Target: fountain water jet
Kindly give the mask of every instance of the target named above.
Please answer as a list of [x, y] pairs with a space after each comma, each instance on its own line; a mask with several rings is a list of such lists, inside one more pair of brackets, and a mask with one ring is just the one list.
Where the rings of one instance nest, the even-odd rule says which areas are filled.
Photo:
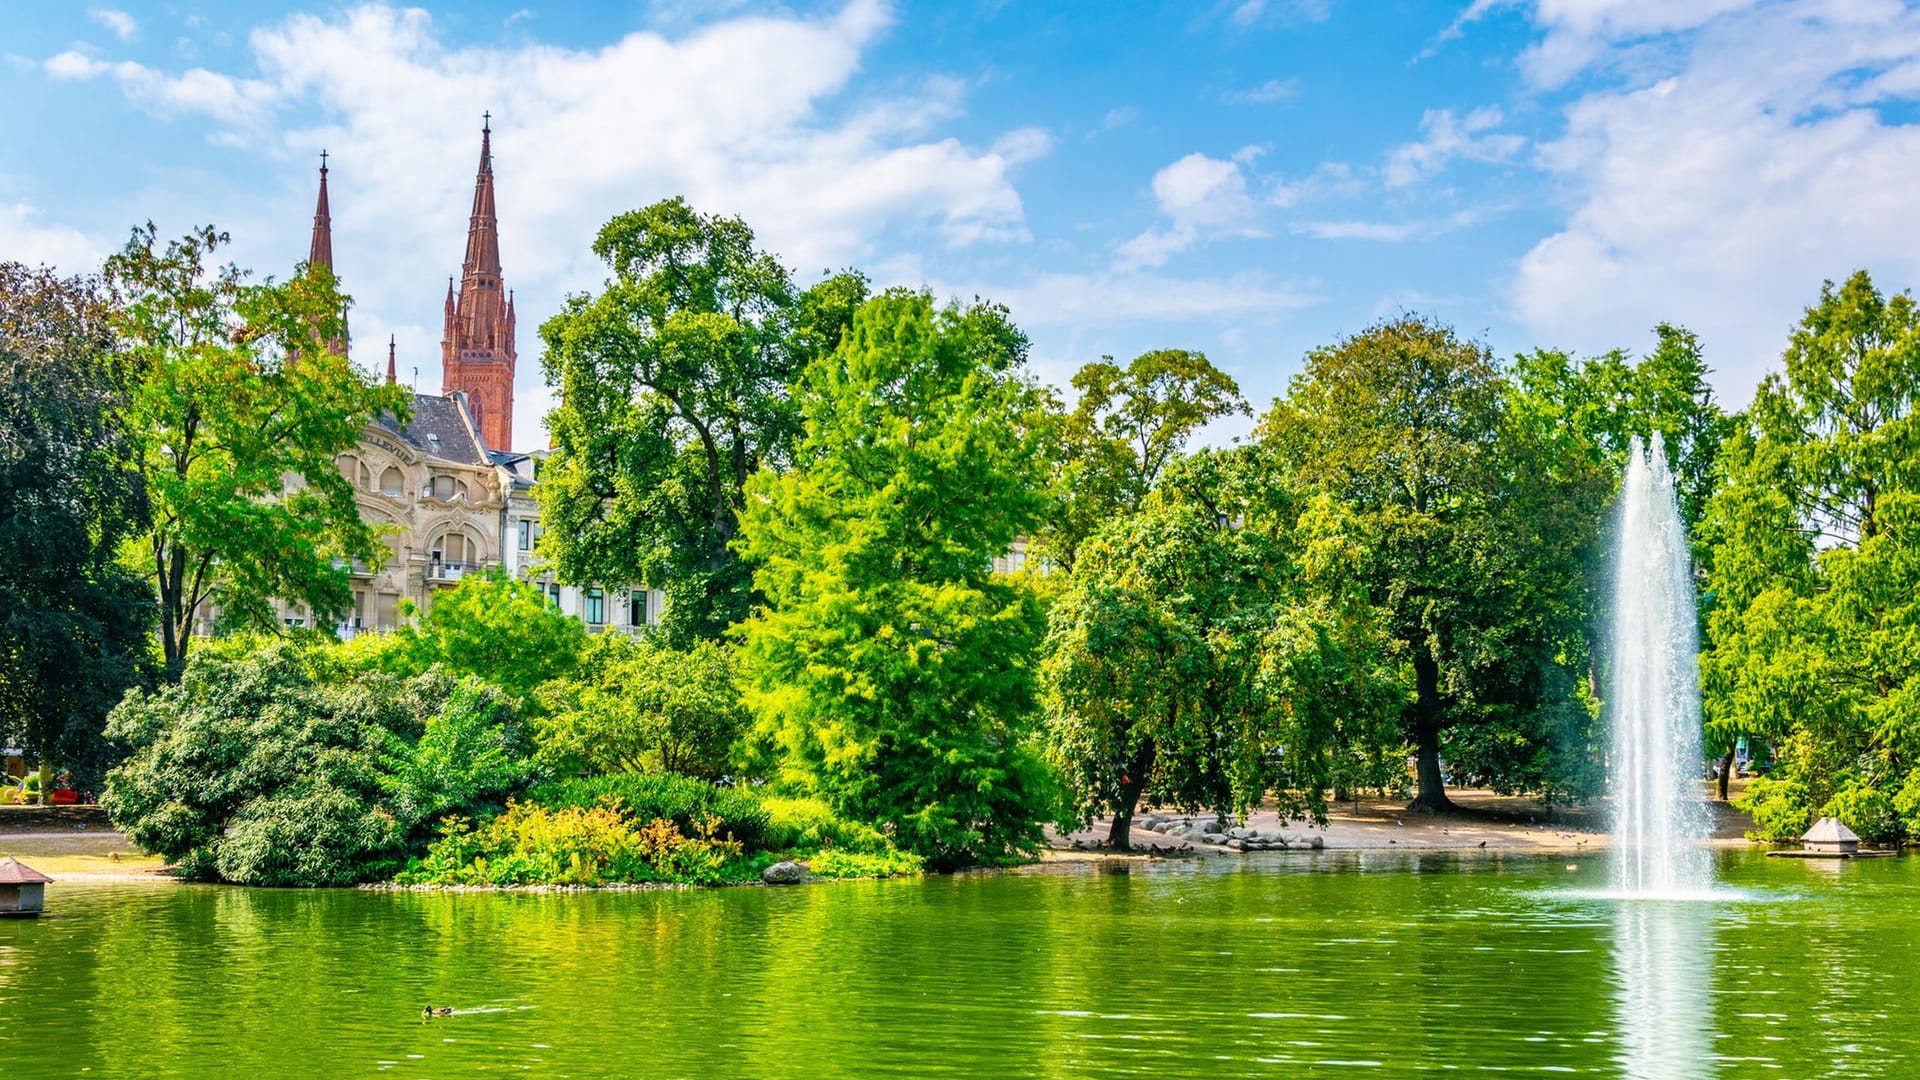
[[1708, 856], [1702, 845], [1711, 833], [1697, 778], [1702, 755], [1696, 606], [1688, 548], [1661, 434], [1655, 433], [1646, 447], [1633, 438], [1620, 503], [1612, 636], [1611, 677], [1607, 700], [1612, 726], [1611, 784], [1614, 812], [1615, 885], [1627, 895], [1675, 897], [1705, 893], [1710, 886]]

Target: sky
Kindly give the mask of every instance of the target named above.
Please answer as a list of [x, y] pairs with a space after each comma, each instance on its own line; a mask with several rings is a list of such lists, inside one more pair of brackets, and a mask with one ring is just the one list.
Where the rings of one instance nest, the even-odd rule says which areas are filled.
[[[307, 253], [320, 151], [328, 151], [336, 271], [352, 297], [353, 358], [379, 372], [392, 334], [403, 380], [437, 393], [442, 300], [463, 255], [483, 111], [491, 113], [503, 266], [521, 316], [514, 449], [547, 445], [538, 323], [606, 276], [590, 242], [612, 215], [680, 194], [703, 212], [742, 217], [805, 285], [833, 268], [859, 267], [876, 282], [1004, 303], [1031, 339], [1034, 373], [1061, 387], [1084, 362], [1174, 347], [1200, 350], [1236, 378], [1256, 414], [1284, 392], [1309, 351], [1406, 311], [1446, 321], [1505, 357], [1534, 348], [1646, 351], [1663, 320], [1698, 332], [1723, 401], [1744, 406], [1823, 282], [1865, 268], [1890, 292], [1920, 278], [1920, 10], [1897, 0], [1223, 0], [1186, 3], [858, 0], [796, 5], [734, 0], [568, 4], [467, 2], [424, 7], [176, 0], [160, 4], [0, 2], [0, 257], [86, 273], [148, 219], [169, 236], [210, 221], [232, 234], [231, 258], [258, 274], [285, 277]], [[1208, 429], [1214, 443], [1245, 435], [1255, 421], [1239, 416]]]

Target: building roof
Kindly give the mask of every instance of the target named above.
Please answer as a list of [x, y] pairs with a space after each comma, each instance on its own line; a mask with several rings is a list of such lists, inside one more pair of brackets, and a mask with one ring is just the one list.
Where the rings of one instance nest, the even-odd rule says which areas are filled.
[[389, 413], [380, 418], [380, 426], [427, 456], [462, 464], [485, 466], [493, 462], [471, 419], [460, 395], [447, 396], [414, 394], [412, 416], [404, 431]]
[[0, 859], [0, 885], [40, 884], [51, 883], [53, 879], [19, 862], [11, 857]]
[[1802, 838], [1803, 842], [1817, 842], [1834, 843], [1859, 842], [1860, 838], [1837, 819], [1832, 817], [1822, 817], [1814, 825]]

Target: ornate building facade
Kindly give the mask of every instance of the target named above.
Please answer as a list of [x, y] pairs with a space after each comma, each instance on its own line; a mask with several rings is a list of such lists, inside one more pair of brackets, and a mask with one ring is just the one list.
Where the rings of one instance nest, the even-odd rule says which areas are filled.
[[[336, 465], [356, 489], [356, 500], [364, 520], [384, 527], [390, 553], [378, 570], [357, 563], [352, 569], [353, 610], [336, 627], [342, 636], [394, 629], [403, 622], [402, 601], [428, 610], [436, 594], [470, 574], [496, 569], [535, 584], [558, 608], [582, 619], [590, 629], [631, 631], [659, 622], [664, 596], [641, 588], [607, 589], [561, 584], [538, 556], [539, 510], [533, 493], [542, 452], [511, 453], [515, 317], [511, 293], [503, 294], [489, 127], [483, 127], [480, 161], [460, 288], [449, 285], [442, 345], [443, 391], [440, 395], [415, 394], [406, 424], [388, 415], [367, 427], [354, 451], [337, 457]], [[334, 270], [325, 156], [308, 263]], [[312, 625], [312, 616], [297, 605], [282, 604], [279, 614], [287, 626]], [[396, 382], [396, 344], [390, 340], [386, 379]]]

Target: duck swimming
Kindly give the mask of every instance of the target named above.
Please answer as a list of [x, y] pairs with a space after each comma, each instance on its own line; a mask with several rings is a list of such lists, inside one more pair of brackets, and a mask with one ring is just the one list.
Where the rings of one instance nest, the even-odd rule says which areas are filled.
[[444, 1017], [452, 1015], [455, 1010], [451, 1007], [433, 1007], [429, 1006], [423, 1008], [421, 1016], [425, 1019], [436, 1017]]

